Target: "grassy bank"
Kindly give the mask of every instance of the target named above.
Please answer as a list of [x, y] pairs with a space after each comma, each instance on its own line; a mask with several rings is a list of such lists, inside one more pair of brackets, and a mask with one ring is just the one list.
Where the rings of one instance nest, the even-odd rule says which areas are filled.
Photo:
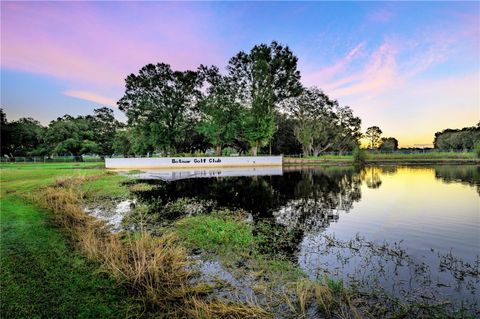
[[190, 280], [195, 274], [187, 268], [189, 262], [184, 247], [173, 231], [153, 236], [145, 232], [112, 234], [105, 223], [85, 214], [81, 203], [126, 197], [128, 191], [122, 182], [127, 178], [84, 164], [56, 164], [42, 165], [8, 164], [2, 165], [1, 176], [2, 195], [1, 246], [1, 268], [2, 300], [0, 312], [2, 318], [68, 317], [103, 318], [116, 317], [195, 318], [271, 318], [267, 312], [254, 306], [202, 297], [211, 290], [210, 286], [202, 283], [192, 284]]
[[[375, 153], [367, 152], [366, 163], [375, 164], [425, 164], [480, 164], [480, 159], [476, 157], [475, 152], [436, 152], [416, 153], [406, 154], [398, 152], [399, 153]], [[353, 155], [323, 155], [315, 157], [313, 156], [302, 158], [284, 157], [284, 164], [330, 164], [334, 165], [349, 164], [353, 163]]]
[[132, 302], [124, 290], [118, 286], [112, 277], [98, 272], [98, 264], [89, 260], [74, 250], [62, 230], [52, 227], [48, 213], [26, 199], [35, 190], [52, 182], [60, 176], [83, 176], [103, 173], [99, 170], [83, 169], [91, 165], [78, 164], [16, 165], [1, 165], [1, 174], [0, 267], [1, 289], [0, 318], [50, 318], [54, 317], [67, 318], [75, 317], [84, 318], [109, 318], [126, 317]]

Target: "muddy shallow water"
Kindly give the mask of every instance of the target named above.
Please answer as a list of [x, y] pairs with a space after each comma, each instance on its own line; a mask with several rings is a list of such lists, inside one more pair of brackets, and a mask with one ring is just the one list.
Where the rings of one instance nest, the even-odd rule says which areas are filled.
[[[148, 172], [137, 175], [138, 181], [154, 185], [153, 189], [138, 194], [141, 200], [151, 204], [154, 209], [179, 200], [198, 201], [206, 206], [245, 210], [252, 214], [254, 225], [269, 224], [267, 233], [264, 228], [255, 230], [270, 239], [262, 249], [266, 252], [294, 260], [313, 279], [328, 276], [365, 290], [379, 289], [401, 299], [422, 300], [444, 300], [454, 305], [469, 304], [468, 308], [479, 309], [480, 280], [479, 276], [480, 256], [480, 166], [438, 166], [406, 167], [387, 166], [358, 169], [346, 167], [284, 167], [283, 171], [278, 169], [241, 172], [216, 171], [168, 172]], [[173, 220], [180, 216], [171, 213], [165, 218]]]

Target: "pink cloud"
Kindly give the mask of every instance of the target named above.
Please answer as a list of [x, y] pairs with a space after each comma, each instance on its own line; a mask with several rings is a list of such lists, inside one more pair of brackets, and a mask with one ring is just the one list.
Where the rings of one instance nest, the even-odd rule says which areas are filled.
[[[2, 2], [2, 52], [1, 67], [46, 75], [76, 83], [88, 83], [111, 87], [121, 86], [125, 77], [148, 63], [165, 62], [171, 64], [173, 68], [182, 69], [196, 68], [200, 63], [214, 63], [222, 54], [221, 41], [211, 41], [214, 32], [208, 22], [208, 12], [192, 12], [181, 4], [169, 3], [144, 3], [140, 6], [134, 3], [122, 3], [123, 10], [116, 10], [120, 4], [107, 4], [100, 6], [85, 2], [67, 3], [63, 2], [53, 3], [10, 3]], [[108, 11], [108, 15], [101, 10]]]
[[[359, 44], [342, 58], [330, 66], [323, 66], [315, 70], [311, 68], [304, 73], [303, 80], [305, 84], [319, 86], [334, 98], [347, 98], [354, 97], [358, 99], [367, 100], [399, 87], [406, 82], [413, 81], [430, 70], [448, 61], [456, 63], [467, 57], [478, 60], [478, 54], [480, 50], [480, 32], [478, 16], [472, 15], [461, 15], [451, 14], [452, 20], [447, 28], [435, 28], [427, 27], [417, 32], [414, 37], [406, 38], [393, 34], [386, 37], [382, 44], [375, 48], [368, 48], [364, 41]], [[474, 52], [475, 58], [470, 56]], [[477, 61], [476, 66], [480, 66]]]
[[396, 76], [395, 76], [397, 68], [396, 57], [396, 49], [391, 43], [385, 42], [376, 50], [370, 55], [367, 63], [362, 70], [347, 76], [341, 77], [330, 82], [326, 82], [322, 87], [335, 98], [340, 98], [345, 96], [363, 93], [364, 94], [372, 94], [381, 90], [382, 90], [391, 85], [396, 81]]
[[326, 67], [314, 72], [306, 74], [303, 78], [306, 83], [318, 83], [318, 81], [323, 81], [328, 80], [337, 75], [352, 63], [353, 59], [359, 55], [360, 55], [366, 44], [365, 41], [358, 44], [343, 57], [334, 64]]
[[69, 90], [71, 91], [67, 91], [63, 92], [64, 95], [84, 100], [88, 101], [93, 102], [102, 106], [105, 106], [116, 107], [116, 100], [112, 98], [103, 96], [92, 92], [85, 91]]

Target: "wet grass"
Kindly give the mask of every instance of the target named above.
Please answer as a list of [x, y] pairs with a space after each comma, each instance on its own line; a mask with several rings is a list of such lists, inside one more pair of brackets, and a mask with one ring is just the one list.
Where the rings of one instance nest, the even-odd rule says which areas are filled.
[[214, 213], [210, 215], [204, 215], [192, 217], [188, 217], [181, 220], [176, 224], [176, 229], [179, 234], [190, 246], [194, 246], [198, 248], [217, 253], [228, 254], [244, 254], [250, 251], [254, 242], [254, 238], [251, 227], [244, 222], [236, 220], [224, 214]]
[[295, 280], [305, 275], [299, 268], [287, 259], [279, 258], [273, 258], [260, 252], [259, 247], [262, 238], [253, 235], [253, 226], [242, 219], [241, 215], [226, 210], [213, 212], [208, 215], [202, 215], [184, 218], [178, 221], [174, 226], [174, 230], [190, 249], [200, 249], [215, 256], [219, 256], [225, 264], [231, 268], [238, 268], [239, 265], [248, 263], [248, 267], [254, 270], [258, 275], [291, 280]]
[[128, 197], [129, 193], [128, 189], [123, 183], [128, 180], [128, 177], [109, 172], [107, 172], [98, 178], [84, 183], [80, 186], [79, 190], [84, 193], [84, 197], [92, 201], [97, 201], [101, 199], [108, 199], [110, 200], [115, 199], [124, 198]]
[[207, 253], [207, 257], [218, 258], [223, 266], [233, 275], [238, 278], [255, 278], [255, 284], [253, 288], [262, 299], [268, 300], [260, 305], [276, 314], [286, 318], [304, 318], [321, 315], [341, 317], [342, 313], [346, 318], [360, 318], [354, 302], [348, 302], [352, 292], [343, 289], [343, 283], [326, 278], [322, 281], [313, 281], [308, 279], [306, 275], [298, 266], [288, 259], [275, 257], [261, 253], [258, 249], [262, 239], [253, 235], [253, 225], [241, 220], [240, 215], [227, 211], [213, 213], [207, 216], [204, 215], [184, 218], [176, 223], [174, 229], [181, 239], [185, 241], [190, 249], [200, 249]]

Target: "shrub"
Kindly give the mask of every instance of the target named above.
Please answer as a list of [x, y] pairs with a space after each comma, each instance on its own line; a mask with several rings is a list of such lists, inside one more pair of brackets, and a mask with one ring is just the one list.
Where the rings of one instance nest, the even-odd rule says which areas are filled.
[[358, 146], [356, 146], [353, 150], [353, 159], [356, 164], [364, 164], [367, 157], [367, 155], [364, 149], [362, 149]]
[[480, 139], [476, 141], [474, 145], [474, 150], [477, 157], [480, 158]]

